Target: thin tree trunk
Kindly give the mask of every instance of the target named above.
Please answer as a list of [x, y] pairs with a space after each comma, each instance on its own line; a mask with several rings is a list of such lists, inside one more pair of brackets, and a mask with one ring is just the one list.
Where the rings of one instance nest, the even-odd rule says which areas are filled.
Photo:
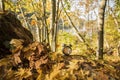
[[109, 49], [110, 48], [110, 44], [109, 46], [107, 39], [105, 38], [104, 37], [105, 47]]
[[41, 42], [40, 41], [39, 30], [39, 26], [38, 28], [37, 23], [34, 28], [35, 28], [35, 41]]
[[52, 31], [52, 35], [51, 48], [54, 53], [55, 51], [55, 35], [54, 37], [55, 33], [55, 28], [56, 30], [55, 25], [56, 12], [56, 0], [51, 0], [52, 8], [51, 12], [52, 10], [51, 14], [52, 12], [51, 17], [52, 15], [51, 22]]
[[[114, 22], [117, 28], [118, 32], [120, 32], [120, 29], [118, 20], [115, 14], [112, 9], [112, 7], [111, 9], [109, 5], [108, 8], [110, 9], [112, 16], [114, 20]], [[120, 42], [118, 42], [118, 47], [117, 45], [118, 49], [118, 52], [116, 53], [119, 57], [120, 51]]]
[[[40, 26], [39, 28], [38, 23], [37, 14], [35, 12], [35, 14], [36, 26], [35, 24], [36, 28], [35, 26], [36, 30], [36, 41], [40, 42]], [[35, 11], [35, 7], [33, 3], [33, 0], [31, 0], [33, 9], [34, 9], [34, 13]]]
[[45, 29], [45, 34], [44, 32], [45, 36], [45, 42], [48, 42], [49, 44], [49, 37], [47, 24], [46, 17], [46, 0], [43, 0], [43, 17], [44, 15], [43, 20], [43, 25]]
[[24, 15], [25, 15], [22, 9], [21, 10], [21, 5], [20, 4], [18, 5], [23, 18], [25, 25], [26, 28], [30, 30], [29, 26], [26, 20]]
[[4, 12], [5, 11], [5, 7], [4, 0], [0, 0], [0, 12]]
[[98, 12], [99, 10], [98, 19], [98, 46], [97, 59], [103, 59], [103, 53], [104, 39], [104, 21], [105, 9], [107, 0], [101, 0], [99, 8]]
[[43, 41], [44, 39], [46, 43], [46, 28], [47, 24], [45, 23], [46, 17], [46, 0], [42, 0], [43, 6], [43, 35], [44, 33]]
[[3, 5], [2, 7], [3, 3], [2, 5], [2, 0], [0, 0], [0, 12], [3, 12]]
[[57, 40], [58, 28], [59, 15], [59, 4], [60, 0], [57, 1], [57, 5], [56, 8], [57, 6], [56, 13], [55, 26], [55, 32], [54, 36], [55, 40], [55, 51], [57, 51], [57, 46], [56, 48], [57, 44]]
[[40, 20], [39, 23], [39, 34], [40, 42], [44, 41], [43, 40], [42, 35], [42, 20]]
[[110, 10], [113, 18], [114, 20], [114, 22], [119, 32], [119, 24], [117, 19], [112, 9], [112, 8], [109, 7]]

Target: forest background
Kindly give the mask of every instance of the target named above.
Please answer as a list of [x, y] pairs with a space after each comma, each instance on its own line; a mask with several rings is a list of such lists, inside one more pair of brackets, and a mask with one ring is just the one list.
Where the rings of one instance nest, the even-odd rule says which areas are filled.
[[[119, 61], [120, 49], [120, 4], [120, 0], [70, 0], [0, 0], [0, 10], [5, 10], [9, 12], [15, 12], [16, 17], [18, 18], [24, 27], [32, 33], [33, 37], [33, 41], [44, 43], [42, 42], [47, 43], [49, 48], [54, 55], [51, 55], [57, 58], [58, 54], [63, 55], [62, 50], [63, 46], [61, 45], [66, 44], [71, 44], [72, 46], [72, 51], [71, 55], [80, 55], [85, 56], [91, 60], [102, 59], [109, 61], [110, 60], [115, 61]], [[83, 77], [79, 77], [84, 79], [85, 77], [86, 76], [81, 73]], [[68, 73], [66, 76], [71, 74], [68, 69]], [[52, 80], [55, 75], [53, 76], [49, 78]], [[42, 75], [41, 75], [37, 77], [42, 77]], [[54, 70], [53, 68], [53, 72], [54, 74]], [[102, 64], [104, 63], [99, 62]], [[46, 80], [48, 77], [47, 75]], [[101, 3], [104, 2], [104, 4]], [[4, 6], [1, 5], [5, 4], [4, 5]], [[73, 71], [73, 70], [74, 69], [70, 70]], [[45, 74], [44, 77], [45, 79]]]

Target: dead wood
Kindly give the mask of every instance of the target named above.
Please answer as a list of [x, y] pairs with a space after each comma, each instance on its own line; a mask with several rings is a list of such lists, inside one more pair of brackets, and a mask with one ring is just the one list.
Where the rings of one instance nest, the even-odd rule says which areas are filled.
[[23, 27], [21, 23], [17, 18], [15, 14], [16, 13], [10, 12], [6, 12], [2, 14], [0, 14], [0, 58], [5, 56], [7, 54], [11, 54], [10, 50], [9, 52], [10, 47], [10, 43], [9, 42], [13, 39], [20, 39], [24, 40], [24, 45], [27, 45], [33, 41], [33, 37], [31, 33], [29, 32], [31, 31], [29, 31]]

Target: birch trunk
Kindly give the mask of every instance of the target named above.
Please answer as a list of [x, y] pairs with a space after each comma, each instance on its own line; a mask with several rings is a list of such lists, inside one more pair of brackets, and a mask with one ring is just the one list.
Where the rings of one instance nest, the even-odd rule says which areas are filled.
[[51, 14], [51, 22], [52, 34], [51, 47], [51, 49], [54, 53], [55, 51], [55, 29], [56, 31], [55, 24], [56, 12], [56, 0], [51, 0], [52, 7]]
[[4, 0], [0, 0], [0, 12], [4, 12], [5, 11], [5, 7]]
[[98, 46], [97, 59], [103, 59], [103, 53], [104, 39], [104, 21], [105, 9], [107, 0], [101, 0], [99, 8], [98, 12], [99, 10], [98, 15]]
[[20, 4], [18, 5], [23, 18], [25, 26], [28, 30], [30, 30], [29, 26], [25, 17], [25, 15], [22, 9]]

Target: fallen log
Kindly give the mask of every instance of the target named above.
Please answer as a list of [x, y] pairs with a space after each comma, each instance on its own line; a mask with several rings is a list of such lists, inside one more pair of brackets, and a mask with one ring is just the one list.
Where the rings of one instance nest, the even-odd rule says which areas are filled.
[[24, 40], [24, 43], [22, 44], [27, 45], [33, 41], [33, 37], [30, 31], [29, 31], [25, 28], [23, 27], [21, 23], [17, 18], [14, 12], [6, 12], [1, 14], [0, 15], [0, 58], [1, 58], [8, 54], [11, 54], [10, 50], [9, 52], [10, 47], [9, 42], [13, 39], [20, 39]]

